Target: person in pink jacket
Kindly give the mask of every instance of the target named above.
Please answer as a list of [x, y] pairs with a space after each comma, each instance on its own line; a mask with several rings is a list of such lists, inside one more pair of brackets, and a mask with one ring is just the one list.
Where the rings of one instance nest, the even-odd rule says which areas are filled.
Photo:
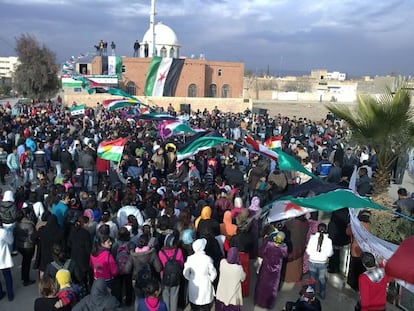
[[[161, 277], [162, 281], [162, 296], [163, 300], [166, 304], [169, 311], [176, 311], [177, 309], [180, 286], [182, 275], [182, 269], [184, 265], [184, 259], [183, 254], [181, 249], [177, 247], [178, 238], [173, 233], [166, 235], [164, 242], [164, 247], [159, 251], [158, 256], [162, 265]], [[180, 275], [176, 277], [172, 276], [172, 278], [167, 281], [164, 277], [164, 272], [166, 264], [169, 259], [174, 259], [179, 264], [180, 268]], [[176, 279], [176, 282], [173, 280]]]
[[104, 279], [110, 289], [111, 288], [113, 280], [118, 273], [118, 270], [116, 262], [113, 256], [110, 251], [111, 251], [112, 242], [109, 235], [101, 235], [103, 236], [98, 236], [92, 249], [90, 257], [90, 266], [93, 271], [94, 280], [99, 279], [99, 278]]

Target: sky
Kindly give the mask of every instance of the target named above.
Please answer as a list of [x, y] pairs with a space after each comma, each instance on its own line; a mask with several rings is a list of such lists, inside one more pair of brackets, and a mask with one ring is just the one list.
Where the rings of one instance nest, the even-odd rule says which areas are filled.
[[[329, 71], [340, 71], [352, 76], [397, 74], [414, 75], [414, 1], [409, 0], [229, 0], [156, 0], [156, 22], [163, 22], [175, 31], [181, 46], [181, 56], [204, 54], [207, 60], [244, 62], [246, 69], [258, 74], [269, 71], [275, 75], [291, 71], [309, 72], [313, 69], [323, 68]], [[23, 34], [30, 34], [55, 52], [59, 63], [81, 53], [94, 52], [94, 46], [102, 39], [117, 44], [117, 55], [132, 56], [135, 39], [141, 40], [149, 27], [150, 0], [0, 0], [0, 56], [14, 56], [15, 39]]]

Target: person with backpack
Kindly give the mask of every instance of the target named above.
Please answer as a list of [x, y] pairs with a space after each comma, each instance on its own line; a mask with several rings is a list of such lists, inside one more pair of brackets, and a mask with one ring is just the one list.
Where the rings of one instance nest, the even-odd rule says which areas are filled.
[[72, 258], [68, 258], [65, 251], [63, 250], [62, 246], [58, 244], [54, 244], [52, 247], [52, 255], [53, 261], [47, 264], [44, 275], [53, 278], [51, 279], [56, 279], [56, 274], [60, 269], [64, 269], [69, 271], [73, 282], [78, 283], [82, 280], [82, 276], [76, 263]]
[[158, 278], [158, 274], [161, 270], [162, 267], [156, 251], [149, 243], [150, 239], [147, 234], [143, 234], [138, 238], [137, 245], [134, 252], [131, 253], [131, 258], [132, 256], [134, 266], [134, 270], [133, 274], [135, 281], [135, 293], [137, 299], [144, 297], [144, 288], [149, 279]]
[[114, 279], [118, 273], [118, 268], [114, 258], [110, 251], [112, 246], [112, 242], [109, 235], [97, 235], [96, 240], [92, 249], [90, 257], [90, 267], [93, 271], [93, 276], [94, 280], [101, 278], [105, 280], [108, 286], [108, 287], [112, 288]]
[[133, 261], [130, 252], [134, 247], [133, 243], [130, 240], [130, 233], [127, 228], [121, 227], [118, 232], [117, 239], [112, 248], [112, 254], [114, 255], [116, 263], [118, 267], [118, 275], [114, 278], [113, 294], [122, 305], [123, 299], [123, 294], [125, 291], [125, 306], [129, 307], [132, 304], [133, 298], [132, 294], [133, 290], [132, 279], [133, 265]]
[[183, 253], [181, 249], [177, 247], [178, 238], [173, 234], [168, 234], [165, 238], [164, 243], [164, 247], [158, 252], [158, 256], [162, 265], [161, 276], [162, 292], [162, 296], [163, 300], [166, 304], [169, 311], [177, 311], [178, 299], [184, 261]]
[[60, 176], [62, 175], [61, 162], [61, 148], [59, 140], [55, 140], [55, 141], [51, 149], [50, 166], [56, 170], [56, 176]]

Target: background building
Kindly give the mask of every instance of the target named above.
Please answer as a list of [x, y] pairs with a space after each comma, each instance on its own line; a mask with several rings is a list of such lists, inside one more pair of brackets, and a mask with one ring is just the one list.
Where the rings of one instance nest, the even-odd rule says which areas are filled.
[[0, 84], [12, 84], [13, 77], [14, 73], [17, 68], [18, 64], [19, 64], [18, 57], [11, 56], [9, 57], [0, 57]]
[[[204, 59], [185, 59], [184, 65], [177, 86], [175, 97], [200, 97], [223, 98], [243, 98], [243, 85], [244, 63], [212, 61], [208, 61]], [[136, 95], [140, 96], [144, 95], [144, 91], [146, 75], [147, 70], [152, 58], [146, 58], [122, 57], [123, 71], [120, 82], [125, 90], [132, 95]], [[95, 57], [92, 62], [91, 71], [93, 75], [102, 75], [102, 57]]]

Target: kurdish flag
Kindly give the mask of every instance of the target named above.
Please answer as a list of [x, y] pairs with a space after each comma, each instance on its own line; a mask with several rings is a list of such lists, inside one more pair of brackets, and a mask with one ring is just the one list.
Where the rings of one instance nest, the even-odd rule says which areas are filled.
[[120, 162], [120, 161], [122, 157], [124, 147], [128, 139], [124, 138], [118, 138], [118, 139], [110, 141], [104, 141], [100, 143], [97, 150], [97, 154], [100, 158], [116, 162]]
[[278, 162], [279, 170], [285, 170], [298, 171], [303, 173], [313, 178], [319, 179], [318, 177], [309, 171], [299, 163], [296, 159], [284, 152], [279, 148], [271, 149], [253, 139], [252, 137], [246, 137], [245, 142], [249, 145], [256, 151], [260, 154]]
[[262, 144], [261, 144], [252, 138], [252, 137], [249, 136], [245, 138], [245, 142], [249, 145], [257, 152], [262, 155], [270, 158], [271, 159], [275, 161], [278, 159], [278, 154], [274, 151], [270, 149]]
[[84, 104], [82, 105], [75, 105], [77, 106], [70, 107], [69, 111], [70, 111], [71, 116], [79, 116], [84, 115], [85, 111], [85, 106]]
[[147, 73], [145, 86], [144, 93], [145, 96], [174, 96], [175, 92], [178, 82], [184, 63], [184, 59], [168, 58], [164, 57], [160, 57], [154, 56], [149, 66]]
[[104, 100], [102, 104], [104, 108], [105, 108], [110, 111], [127, 107], [140, 105], [142, 103], [138, 101], [131, 99], [120, 99], [122, 100], [114, 99], [107, 99], [109, 100]]
[[235, 143], [231, 140], [229, 140], [221, 137], [205, 136], [197, 139], [193, 141], [177, 152], [177, 161], [181, 161], [182, 160], [190, 157], [196, 154], [201, 151], [207, 150], [216, 146], [222, 143]]
[[264, 143], [265, 146], [271, 149], [281, 148], [282, 146], [282, 136], [280, 135], [276, 136], [274, 136], [267, 139]]

